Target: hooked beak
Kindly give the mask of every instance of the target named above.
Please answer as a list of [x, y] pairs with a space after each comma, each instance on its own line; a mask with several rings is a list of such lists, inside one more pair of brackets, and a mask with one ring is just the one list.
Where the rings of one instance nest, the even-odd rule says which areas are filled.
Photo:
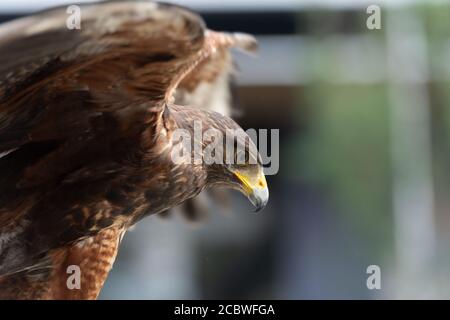
[[257, 177], [253, 178], [239, 172], [234, 172], [235, 175], [241, 183], [244, 192], [249, 200], [255, 207], [255, 212], [261, 211], [266, 205], [268, 201], [269, 197], [269, 192], [264, 174], [261, 169]]

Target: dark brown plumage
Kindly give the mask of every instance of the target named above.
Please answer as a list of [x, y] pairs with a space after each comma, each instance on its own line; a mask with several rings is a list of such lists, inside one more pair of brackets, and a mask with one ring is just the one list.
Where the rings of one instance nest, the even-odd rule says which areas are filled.
[[[206, 30], [203, 21], [195, 14], [181, 7], [145, 1], [118, 2], [82, 5], [82, 30], [70, 30], [65, 27], [66, 8], [58, 8], [0, 26], [0, 183], [0, 298], [16, 298], [31, 299], [96, 298], [113, 263], [121, 237], [127, 229], [146, 215], [160, 213], [194, 197], [205, 189], [216, 186], [229, 187], [242, 191], [258, 206], [264, 205], [268, 194], [261, 165], [177, 164], [171, 160], [172, 134], [178, 127], [193, 132], [193, 121], [201, 121], [204, 129], [215, 128], [222, 131], [240, 128], [234, 121], [220, 114], [193, 107], [177, 106], [174, 100], [193, 101], [195, 97], [181, 94], [195, 91], [201, 83], [214, 83], [220, 75], [230, 71], [228, 47], [236, 46], [252, 50], [256, 43], [250, 36], [219, 33]], [[69, 290], [66, 285], [68, 265], [78, 265], [81, 269], [81, 290]], [[247, 137], [243, 132], [237, 143], [243, 143]]]

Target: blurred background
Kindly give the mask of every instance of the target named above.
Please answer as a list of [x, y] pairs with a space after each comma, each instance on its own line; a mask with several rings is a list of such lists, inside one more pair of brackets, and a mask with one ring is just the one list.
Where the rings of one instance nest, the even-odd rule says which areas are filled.
[[[248, 201], [238, 194], [232, 194], [232, 208], [213, 207], [204, 223], [187, 223], [178, 215], [165, 219], [153, 216], [144, 220], [126, 235], [112, 272], [101, 294], [101, 299], [323, 299], [450, 298], [450, 3], [446, 1], [266, 0], [213, 1], [201, 0], [180, 0], [175, 2], [199, 11], [211, 29], [248, 32], [256, 35], [260, 43], [259, 55], [255, 58], [236, 53], [236, 60], [240, 70], [236, 91], [240, 112], [237, 120], [245, 128], [280, 129], [280, 169], [277, 175], [268, 176], [271, 198], [265, 211], [253, 215]], [[0, 2], [0, 20], [5, 21], [52, 5], [71, 2], [56, 0], [17, 0]], [[378, 265], [381, 271], [381, 289], [369, 290], [365, 281], [370, 275], [366, 271], [370, 265]], [[381, 7], [381, 29], [370, 30], [366, 23], [371, 14], [366, 11], [370, 4]]]

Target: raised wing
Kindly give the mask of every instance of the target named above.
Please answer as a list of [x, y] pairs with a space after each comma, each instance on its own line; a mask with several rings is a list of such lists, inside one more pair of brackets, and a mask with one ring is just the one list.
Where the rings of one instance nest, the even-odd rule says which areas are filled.
[[[228, 46], [217, 46], [217, 49], [212, 52], [209, 57], [199, 63], [196, 68], [183, 78], [176, 90], [175, 95], [176, 103], [180, 105], [188, 105], [218, 112], [225, 115], [231, 116], [232, 105], [233, 101], [231, 86], [236, 72], [231, 53]], [[254, 52], [257, 47], [257, 42], [252, 36], [245, 34], [225, 34], [214, 34], [225, 42], [228, 41], [234, 46], [246, 52]]]
[[181, 77], [199, 60], [204, 43], [204, 24], [198, 16], [182, 8], [145, 1], [120, 2], [85, 5], [81, 6], [81, 30], [71, 30], [66, 27], [66, 7], [51, 10], [6, 24], [0, 27], [0, 110], [0, 153], [8, 152], [26, 143], [78, 136], [93, 127], [93, 122], [102, 121], [107, 114], [120, 123], [133, 121], [133, 115], [138, 115], [141, 123], [148, 122], [153, 112], [160, 112]]

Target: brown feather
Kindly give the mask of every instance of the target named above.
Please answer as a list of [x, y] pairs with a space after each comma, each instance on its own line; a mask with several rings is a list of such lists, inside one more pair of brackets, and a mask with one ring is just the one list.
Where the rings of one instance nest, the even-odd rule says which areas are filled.
[[[65, 7], [50, 10], [0, 26], [0, 209], [0, 295], [4, 298], [78, 298], [96, 298], [117, 253], [118, 240], [125, 230], [145, 216], [162, 212], [193, 198], [212, 183], [226, 183], [237, 189], [237, 184], [229, 172], [201, 165], [175, 164], [170, 157], [172, 133], [177, 127], [192, 131], [193, 120], [200, 120], [208, 127], [216, 127], [224, 132], [228, 128], [240, 128], [233, 121], [219, 114], [172, 104], [174, 91], [184, 78], [197, 70], [202, 77], [190, 77], [180, 90], [186, 90], [195, 83], [211, 80], [227, 69], [228, 61], [221, 58], [231, 46], [252, 47], [252, 38], [207, 31], [200, 17], [184, 8], [142, 0], [131, 2], [121, 1], [82, 5], [82, 30], [68, 30], [65, 25]], [[64, 288], [67, 265], [72, 263], [82, 266], [82, 291], [68, 291]], [[212, 63], [209, 68], [201, 61]]]
[[[124, 229], [110, 228], [101, 231], [94, 236], [78, 242], [72, 245], [51, 250], [43, 260], [43, 265], [38, 268], [23, 271], [8, 277], [0, 277], [0, 299], [96, 299], [111, 268], [117, 254], [119, 243], [124, 233]], [[69, 277], [71, 274], [68, 270], [69, 266], [76, 266], [80, 268], [80, 288], [70, 288], [67, 284]]]

